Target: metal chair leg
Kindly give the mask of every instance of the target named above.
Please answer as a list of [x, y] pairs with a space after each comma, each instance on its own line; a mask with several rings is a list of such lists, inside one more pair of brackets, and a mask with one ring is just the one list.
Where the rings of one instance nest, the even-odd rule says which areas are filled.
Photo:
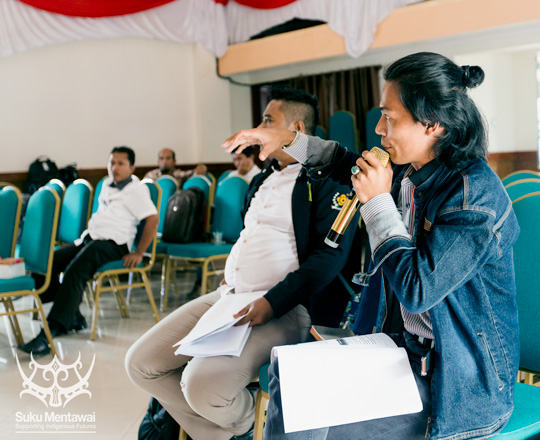
[[159, 323], [159, 316], [155, 303], [153, 296], [153, 295], [146, 272], [142, 272], [141, 274], [147, 293], [152, 310], [157, 324], [158, 321]]
[[41, 318], [44, 332], [46, 336], [53, 356], [56, 356], [56, 351], [51, 333], [48, 324], [42, 305], [37, 293], [33, 293], [34, 298], [37, 309], [36, 312], [38, 312]]

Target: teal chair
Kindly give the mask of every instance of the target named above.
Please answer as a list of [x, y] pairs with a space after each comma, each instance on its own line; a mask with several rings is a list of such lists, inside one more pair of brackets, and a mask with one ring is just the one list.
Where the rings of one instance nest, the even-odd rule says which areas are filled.
[[329, 120], [328, 139], [338, 142], [341, 146], [345, 147], [350, 151], [357, 152], [358, 146], [358, 139], [356, 127], [356, 119], [354, 115], [347, 111], [338, 111], [331, 116]]
[[205, 217], [205, 225], [204, 230], [207, 234], [210, 230], [211, 212], [214, 201], [214, 181], [207, 177], [196, 175], [198, 176], [193, 176], [186, 181], [183, 186], [183, 189], [187, 189], [196, 187], [202, 190], [205, 196], [207, 211]]
[[526, 383], [516, 383], [514, 397], [514, 411], [508, 423], [502, 431], [493, 438], [499, 440], [518, 440], [534, 438], [540, 438], [540, 387], [533, 386], [533, 374], [540, 374], [540, 351], [538, 347], [538, 336], [540, 332], [540, 297], [539, 293], [540, 279], [540, 260], [538, 253], [540, 246], [540, 235], [537, 228], [540, 223], [540, 191], [517, 198], [512, 204], [520, 227], [520, 234], [514, 246], [514, 259], [517, 293], [517, 302], [519, 317], [521, 351], [520, 356], [520, 371], [525, 372]]
[[327, 131], [321, 125], [317, 125], [315, 132], [315, 136], [316, 136], [322, 139], [327, 139]]
[[536, 178], [528, 178], [512, 182], [506, 185], [505, 188], [511, 200], [513, 201], [520, 197], [533, 192], [540, 191], [540, 177]]
[[90, 214], [93, 191], [93, 189], [89, 182], [84, 179], [77, 179], [66, 189], [62, 203], [58, 232], [57, 237], [57, 241], [63, 243], [72, 243], [81, 236], [82, 232], [86, 229]]
[[163, 226], [167, 209], [167, 205], [170, 198], [179, 188], [179, 184], [177, 180], [173, 177], [169, 175], [165, 175], [158, 178], [156, 182], [161, 189], [162, 197], [161, 196], [160, 215], [160, 220], [158, 228], [158, 236], [162, 236], [161, 235], [163, 231]]
[[258, 385], [259, 385], [256, 398], [254, 433], [253, 440], [263, 440], [264, 425], [266, 418], [266, 408], [269, 397], [269, 375], [268, 371], [270, 366], [270, 362], [260, 367], [258, 378]]
[[211, 232], [221, 231], [224, 243], [218, 244], [211, 242], [202, 242], [178, 244], [168, 243], [167, 249], [168, 258], [163, 269], [161, 292], [162, 292], [161, 309], [166, 310], [171, 273], [176, 270], [175, 262], [179, 260], [190, 265], [202, 266], [201, 294], [207, 293], [208, 277], [221, 273], [221, 271], [209, 268], [219, 261], [225, 261], [234, 243], [238, 238], [243, 226], [241, 214], [248, 185], [244, 178], [233, 176], [221, 182], [216, 191]]
[[60, 201], [62, 201], [66, 189], [65, 184], [59, 179], [56, 178], [52, 179], [44, 185], [54, 189], [59, 197]]
[[[120, 313], [122, 317], [128, 318], [129, 314], [127, 304], [122, 291], [125, 290], [131, 291], [132, 288], [141, 287], [145, 288], [155, 320], [159, 323], [159, 315], [155, 303], [148, 275], [155, 262], [157, 238], [156, 234], [147, 252], [147, 259], [140, 264], [135, 268], [125, 268], [123, 260], [117, 260], [107, 263], [99, 268], [94, 277], [93, 283], [89, 283], [91, 288], [93, 303], [93, 319], [91, 336], [92, 340], [96, 340], [97, 324], [99, 312], [98, 306], [101, 294], [105, 292], [113, 292], [115, 296]], [[141, 183], [147, 185], [151, 198], [155, 205], [158, 211], [158, 216], [162, 196], [160, 187], [155, 181], [148, 179], [144, 179]], [[141, 222], [138, 227], [138, 232], [135, 240], [134, 247], [135, 249], [144, 229], [144, 222]], [[130, 280], [126, 283], [122, 283], [120, 279], [120, 275], [128, 275]], [[137, 274], [141, 280], [137, 282], [133, 282], [132, 274]], [[109, 286], [104, 285], [108, 280]]]
[[95, 213], [98, 209], [99, 205], [99, 197], [103, 183], [108, 177], [109, 176], [105, 176], [97, 183], [95, 188], [93, 197], [91, 214]]
[[220, 175], [217, 181], [217, 185], [219, 185], [222, 181], [226, 179], [232, 170], [226, 170]]
[[382, 114], [380, 108], [376, 107], [368, 111], [366, 115], [366, 149], [370, 150], [376, 146], [382, 149], [381, 140], [381, 136], [376, 133], [375, 129], [379, 121]]
[[540, 179], [540, 172], [531, 170], [520, 170], [509, 174], [505, 177], [502, 180], [504, 186], [505, 186], [515, 181], [530, 178]]
[[19, 227], [22, 199], [20, 190], [14, 186], [6, 184], [0, 191], [0, 258], [8, 258], [14, 256], [17, 242], [17, 238]]
[[[32, 275], [27, 275], [9, 279], [0, 279], [0, 301], [4, 306], [4, 310], [0, 311], [0, 316], [8, 316], [17, 344], [24, 344], [22, 333], [18, 324], [17, 315], [25, 313], [39, 313], [45, 334], [46, 334], [53, 356], [56, 352], [39, 295], [47, 289], [50, 284], [55, 239], [57, 227], [60, 202], [58, 195], [52, 188], [46, 186], [41, 188], [30, 197], [27, 207], [24, 226], [22, 231], [20, 245], [20, 257], [24, 258], [26, 270], [32, 273], [40, 274], [45, 276], [45, 280], [41, 288], [37, 289]], [[13, 299], [24, 296], [32, 296], [34, 301], [32, 308], [15, 309], [13, 305]]]

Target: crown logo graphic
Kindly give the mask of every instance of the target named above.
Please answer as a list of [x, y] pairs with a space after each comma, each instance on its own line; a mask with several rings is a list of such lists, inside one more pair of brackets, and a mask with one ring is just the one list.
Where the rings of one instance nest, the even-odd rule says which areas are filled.
[[21, 378], [23, 379], [23, 389], [20, 394], [20, 398], [25, 394], [29, 394], [37, 398], [41, 401], [48, 407], [65, 407], [68, 402], [80, 395], [85, 394], [91, 397], [92, 395], [88, 388], [89, 384], [88, 380], [91, 374], [95, 360], [95, 353], [92, 362], [84, 377], [79, 373], [82, 368], [81, 352], [74, 363], [65, 365], [59, 361], [55, 355], [52, 361], [46, 365], [36, 362], [31, 353], [31, 360], [28, 367], [33, 371], [28, 378], [25, 373], [20, 364], [17, 356], [16, 359]]

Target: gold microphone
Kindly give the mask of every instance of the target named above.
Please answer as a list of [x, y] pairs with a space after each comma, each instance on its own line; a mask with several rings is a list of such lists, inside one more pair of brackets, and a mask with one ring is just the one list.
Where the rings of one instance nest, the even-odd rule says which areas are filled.
[[[353, 189], [347, 197], [347, 200], [342, 207], [324, 241], [329, 247], [337, 248], [351, 221], [357, 212], [361, 205]], [[384, 167], [386, 166], [389, 160], [389, 154], [385, 151], [378, 147], [374, 147], [369, 151], [374, 154]]]

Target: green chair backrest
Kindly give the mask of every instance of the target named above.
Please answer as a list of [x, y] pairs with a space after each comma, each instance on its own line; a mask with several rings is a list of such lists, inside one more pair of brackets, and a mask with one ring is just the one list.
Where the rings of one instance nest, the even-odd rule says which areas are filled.
[[62, 203], [57, 239], [59, 241], [67, 243], [72, 243], [81, 236], [82, 232], [86, 229], [89, 215], [91, 197], [93, 189], [89, 182], [83, 179], [77, 179], [66, 189]]
[[371, 150], [374, 146], [382, 148], [381, 143], [381, 135], [379, 135], [374, 131], [379, 121], [382, 114], [380, 108], [376, 107], [368, 111], [366, 115], [366, 149]]
[[[150, 196], [152, 201], [156, 207], [159, 216], [160, 211], [160, 207], [162, 196], [162, 192], [161, 188], [157, 183], [157, 182], [151, 179], [144, 179], [140, 182], [145, 184], [150, 192]], [[138, 245], [139, 241], [142, 236], [145, 225], [145, 221], [144, 220], [139, 223], [133, 247], [135, 248]], [[147, 250], [148, 253], [152, 253], [154, 255], [156, 239], [154, 239], [150, 244]]]
[[358, 147], [358, 141], [356, 127], [356, 120], [354, 115], [347, 111], [339, 111], [330, 116], [329, 120], [328, 137], [329, 140], [333, 140], [337, 142], [342, 146], [346, 148], [350, 151], [356, 152]]
[[316, 136], [322, 139], [327, 139], [327, 131], [322, 126], [318, 125], [317, 126], [315, 132], [315, 136]]
[[14, 256], [17, 238], [18, 229], [20, 218], [21, 204], [22, 200], [20, 191], [15, 186], [4, 186], [0, 192], [0, 258], [8, 258]]
[[59, 179], [54, 178], [56, 179], [52, 179], [44, 185], [54, 189], [61, 201], [63, 197], [66, 189], [65, 184]]
[[225, 170], [219, 177], [217, 182], [218, 186], [223, 180], [227, 178], [228, 174], [229, 175], [232, 170]]
[[107, 175], [98, 182], [95, 188], [93, 197], [91, 214], [95, 213], [98, 209], [99, 205], [99, 197], [103, 183], [107, 179]]
[[244, 205], [245, 196], [249, 186], [246, 180], [241, 177], [235, 176], [231, 176], [220, 183], [217, 188], [214, 204], [214, 214], [211, 231], [222, 231], [224, 241], [232, 243], [238, 239], [243, 226], [241, 212]]
[[536, 179], [530, 178], [519, 180], [512, 182], [505, 186], [505, 188], [511, 200], [513, 201], [520, 197], [528, 194], [533, 192], [540, 191], [540, 177]]
[[58, 196], [52, 188], [45, 186], [33, 193], [28, 202], [20, 245], [20, 254], [25, 260], [26, 269], [38, 273], [45, 273], [48, 271], [49, 259], [52, 258], [52, 251], [56, 235], [56, 230], [60, 201]]
[[202, 190], [205, 196], [206, 202], [209, 203], [210, 201], [210, 192], [212, 183], [207, 177], [203, 176], [195, 175], [197, 176], [193, 176], [186, 181], [181, 189], [186, 189], [196, 187]]
[[167, 210], [167, 206], [170, 198], [177, 190], [179, 185], [177, 180], [173, 176], [165, 175], [158, 178], [156, 182], [159, 186], [161, 188], [162, 194], [160, 206], [160, 220], [158, 228], [158, 232], [160, 235], [163, 231], [165, 216]]
[[521, 350], [520, 367], [527, 370], [540, 371], [540, 351], [538, 347], [538, 336], [540, 332], [540, 238], [537, 227], [540, 223], [540, 192], [536, 192], [517, 199], [512, 203], [520, 228], [520, 234], [513, 248], [517, 293], [517, 300], [519, 319]]
[[531, 170], [521, 170], [511, 173], [502, 179], [503, 185], [505, 186], [515, 181], [530, 178], [536, 178], [536, 179], [540, 178], [540, 172]]

